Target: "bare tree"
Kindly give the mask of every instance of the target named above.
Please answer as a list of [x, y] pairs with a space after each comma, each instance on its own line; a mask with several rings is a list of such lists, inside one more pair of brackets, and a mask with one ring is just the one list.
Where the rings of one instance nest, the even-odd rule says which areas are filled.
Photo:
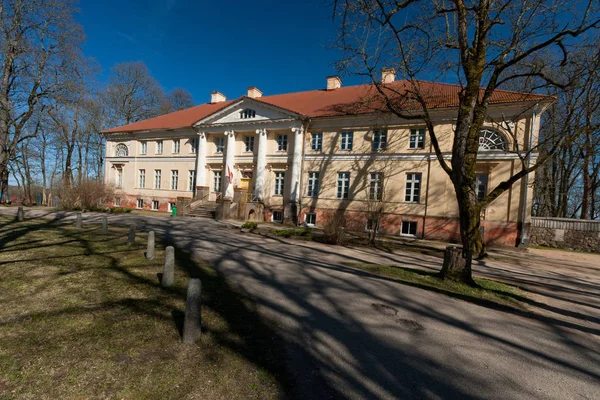
[[[401, 118], [424, 120], [438, 161], [453, 183], [457, 198], [464, 263], [444, 270], [443, 277], [455, 279], [475, 286], [470, 266], [474, 256], [483, 256], [485, 252], [480, 230], [481, 210], [519, 180], [537, 168], [544, 159], [532, 164], [528, 161], [532, 148], [517, 152], [521, 155], [521, 168], [511, 177], [494, 188], [480, 201], [476, 196], [475, 173], [480, 131], [487, 117], [491, 98], [496, 90], [519, 78], [534, 77], [545, 84], [560, 86], [565, 85], [549, 73], [550, 67], [567, 61], [573, 39], [600, 28], [600, 18], [596, 1], [532, 0], [498, 1], [490, 0], [438, 0], [430, 2], [419, 2], [415, 0], [335, 0], [334, 5], [334, 17], [340, 22], [338, 46], [345, 52], [339, 66], [343, 71], [369, 77], [387, 110]], [[451, 163], [444, 160], [429, 107], [433, 95], [419, 79], [447, 78], [451, 73], [462, 87], [459, 93]], [[381, 83], [374, 73], [382, 67], [394, 67], [407, 79], [408, 85], [401, 90], [395, 90]], [[547, 148], [546, 157], [550, 157], [559, 146]]]
[[8, 163], [20, 141], [27, 139], [24, 128], [45, 99], [62, 89], [60, 78], [68, 74], [72, 60], [79, 56], [83, 35], [81, 26], [74, 21], [74, 1], [68, 0], [2, 0], [0, 7], [0, 182], [0, 198], [3, 198], [8, 188]]
[[164, 96], [161, 106], [161, 114], [165, 114], [193, 107], [194, 103], [192, 96], [188, 91], [182, 88], [175, 88]]

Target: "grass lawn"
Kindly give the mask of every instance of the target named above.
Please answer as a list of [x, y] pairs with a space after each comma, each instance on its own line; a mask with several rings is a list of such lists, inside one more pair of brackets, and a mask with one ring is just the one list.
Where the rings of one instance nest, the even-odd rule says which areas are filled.
[[[111, 227], [108, 236], [101, 235], [99, 225], [77, 230], [73, 224], [40, 219], [34, 219], [19, 223], [8, 217], [0, 217], [0, 262], [2, 273], [0, 286], [0, 399], [24, 398], [33, 399], [111, 398], [178, 399], [182, 398], [219, 399], [279, 398], [290, 391], [286, 373], [283, 340], [257, 315], [252, 302], [233, 290], [215, 270], [176, 247], [177, 265], [174, 286], [162, 289], [157, 278], [164, 261], [164, 248], [159, 245], [154, 261], [144, 260], [146, 234], [138, 233], [136, 245], [127, 247], [127, 229]], [[190, 276], [201, 278], [203, 286], [202, 324], [205, 332], [196, 345], [182, 345], [180, 335], [187, 283]]]
[[443, 280], [436, 277], [436, 272], [428, 271], [417, 269], [399, 267], [375, 264], [353, 263], [343, 263], [347, 266], [394, 279], [406, 284], [424, 289], [433, 291], [471, 302], [493, 307], [508, 307], [520, 310], [527, 310], [524, 301], [528, 299], [519, 288], [492, 280], [476, 278], [474, 279], [480, 287], [476, 288], [460, 283], [448, 280]]

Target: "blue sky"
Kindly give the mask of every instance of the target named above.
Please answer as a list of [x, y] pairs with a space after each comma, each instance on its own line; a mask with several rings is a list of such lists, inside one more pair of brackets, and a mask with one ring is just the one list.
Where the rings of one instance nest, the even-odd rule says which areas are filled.
[[[85, 55], [96, 58], [102, 68], [101, 79], [105, 80], [111, 66], [119, 62], [142, 61], [148, 66], [152, 74], [167, 91], [175, 87], [183, 87], [192, 94], [197, 104], [210, 101], [210, 91], [219, 90], [229, 98], [236, 98], [244, 94], [249, 86], [258, 86], [265, 95], [323, 88], [326, 76], [336, 73], [333, 64], [340, 55], [329, 47], [335, 37], [335, 27], [331, 19], [331, 9], [327, 0], [278, 1], [274, 0], [236, 1], [150, 0], [80, 0], [78, 20], [83, 26], [87, 36]], [[362, 83], [356, 78], [344, 78], [344, 85]]]

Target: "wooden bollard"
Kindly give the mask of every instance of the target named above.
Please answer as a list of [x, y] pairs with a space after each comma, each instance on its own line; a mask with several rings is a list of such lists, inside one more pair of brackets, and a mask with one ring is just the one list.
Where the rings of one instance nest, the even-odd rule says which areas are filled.
[[168, 287], [172, 285], [174, 280], [174, 275], [175, 257], [174, 246], [167, 246], [165, 250], [165, 261], [161, 283], [162, 287]]
[[22, 206], [19, 206], [17, 210], [17, 221], [21, 222], [22, 221], [24, 220], [24, 211]]
[[128, 245], [133, 245], [135, 242], [136, 229], [136, 225], [135, 224], [131, 224], [129, 229], [128, 240]]
[[201, 283], [200, 279], [195, 278], [189, 280], [187, 292], [185, 312], [183, 334], [183, 343], [188, 344], [193, 344], [201, 335]]
[[102, 229], [101, 231], [103, 235], [109, 234], [108, 233], [108, 221], [107, 216], [103, 216], [102, 219]]
[[82, 227], [82, 213], [80, 212], [79, 211], [76, 215], [76, 227], [77, 229], [81, 229]]
[[149, 231], [148, 234], [147, 248], [145, 256], [146, 256], [146, 259], [151, 260], [154, 258], [155, 246], [155, 236], [154, 231]]

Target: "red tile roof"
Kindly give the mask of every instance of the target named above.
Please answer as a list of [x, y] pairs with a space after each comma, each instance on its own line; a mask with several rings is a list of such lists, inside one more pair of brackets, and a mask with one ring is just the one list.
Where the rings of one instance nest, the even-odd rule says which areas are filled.
[[[259, 97], [254, 100], [285, 109], [307, 117], [320, 117], [365, 114], [385, 111], [385, 105], [381, 96], [372, 84], [344, 87], [332, 90], [317, 90]], [[180, 111], [104, 131], [104, 133], [124, 132], [161, 129], [172, 129], [192, 126], [196, 122], [210, 115], [243, 98], [212, 104], [205, 104]], [[428, 82], [419, 82], [420, 91], [430, 109], [437, 108], [449, 108], [458, 106], [458, 95], [462, 86], [456, 85]], [[416, 101], [410, 98], [411, 84], [407, 81], [397, 81], [384, 86], [391, 100], [408, 110], [418, 111], [420, 107]], [[547, 101], [553, 101], [555, 97], [549, 96], [523, 93], [500, 90], [495, 90], [491, 98], [490, 104], [500, 104], [520, 102]]]

